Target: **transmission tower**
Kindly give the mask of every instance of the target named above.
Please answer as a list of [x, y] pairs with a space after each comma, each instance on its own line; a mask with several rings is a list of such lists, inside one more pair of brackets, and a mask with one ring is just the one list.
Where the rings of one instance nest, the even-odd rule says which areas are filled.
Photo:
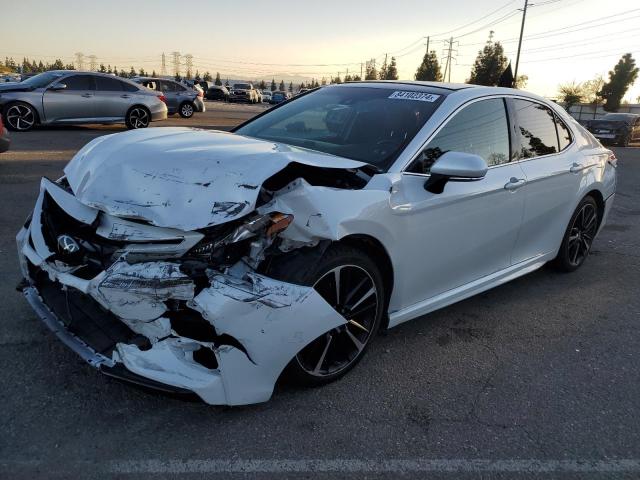
[[96, 55], [88, 55], [90, 67], [89, 65], [89, 70], [94, 71], [98, 70], [97, 69], [97, 59]]
[[189, 54], [186, 54], [185, 56], [186, 74], [187, 78], [191, 79], [192, 78], [193, 60], [193, 55]]
[[166, 59], [165, 54], [163, 51], [161, 58], [161, 76], [166, 76]]
[[[451, 80], [452, 63], [455, 61], [459, 50], [453, 48], [454, 46], [458, 46], [459, 42], [453, 40], [453, 36], [448, 40], [444, 40], [444, 53], [446, 60], [445, 68], [443, 76], [443, 80], [450, 82]], [[448, 78], [446, 77], [448, 72]]]
[[77, 52], [75, 53], [76, 61], [76, 68], [79, 70], [83, 70], [84, 68], [84, 54], [81, 52]]
[[180, 52], [175, 51], [170, 54], [172, 55], [173, 71], [174, 75], [179, 76], [180, 72]]

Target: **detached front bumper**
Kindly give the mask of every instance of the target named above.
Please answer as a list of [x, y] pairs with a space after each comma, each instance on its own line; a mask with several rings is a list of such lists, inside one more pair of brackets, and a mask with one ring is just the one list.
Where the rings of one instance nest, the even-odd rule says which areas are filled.
[[[73, 195], [44, 178], [32, 218], [17, 235], [20, 264], [26, 282], [22, 291], [33, 309], [58, 338], [88, 363], [106, 374], [146, 386], [176, 393], [194, 393], [210, 404], [239, 405], [267, 401], [284, 367], [305, 346], [320, 335], [346, 322], [313, 288], [278, 281], [245, 269], [237, 269], [238, 273], [224, 273], [211, 269], [206, 271], [207, 285], [198, 284], [181, 269], [180, 256], [201, 238], [200, 234], [150, 226], [112, 217], [80, 203]], [[117, 248], [117, 260], [103, 269], [87, 270], [86, 265], [76, 265], [54, 250], [51, 214], [59, 215], [56, 225], [64, 226], [67, 235], [85, 245], [83, 235]]]

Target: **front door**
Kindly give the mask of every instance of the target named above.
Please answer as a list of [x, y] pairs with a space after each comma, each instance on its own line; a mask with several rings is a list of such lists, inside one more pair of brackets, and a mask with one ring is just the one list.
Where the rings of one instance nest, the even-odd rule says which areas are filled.
[[[509, 122], [504, 98], [490, 98], [470, 103], [457, 112], [434, 136], [416, 161], [407, 169], [391, 199], [393, 209], [400, 216], [404, 241], [397, 279], [401, 284], [393, 288], [404, 298], [398, 299], [402, 305], [413, 305], [511, 266], [511, 255], [519, 232], [524, 206], [524, 196], [522, 188], [527, 182], [519, 165], [510, 161]], [[489, 168], [485, 178], [475, 181], [448, 181], [442, 193], [436, 194], [426, 191], [424, 185], [432, 165], [446, 151], [456, 151], [477, 154], [486, 160]]]
[[47, 122], [60, 122], [79, 123], [91, 121], [95, 118], [95, 88], [92, 75], [78, 74], [65, 77], [56, 83], [66, 85], [66, 88], [57, 90], [51, 89], [46, 90], [43, 96], [43, 106], [45, 117]]

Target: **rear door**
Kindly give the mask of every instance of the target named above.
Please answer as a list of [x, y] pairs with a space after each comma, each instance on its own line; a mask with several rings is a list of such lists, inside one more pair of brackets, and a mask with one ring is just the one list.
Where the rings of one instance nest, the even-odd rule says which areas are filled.
[[180, 86], [176, 83], [168, 80], [160, 80], [160, 87], [166, 99], [168, 111], [169, 114], [173, 114], [177, 112], [179, 103], [179, 92], [178, 87]]
[[78, 74], [65, 77], [56, 83], [66, 85], [66, 89], [54, 90], [50, 89], [46, 90], [43, 96], [43, 108], [46, 120], [49, 122], [77, 123], [94, 121], [95, 117], [95, 86], [93, 80], [93, 76], [88, 74]]
[[125, 83], [115, 78], [103, 76], [95, 76], [94, 78], [96, 87], [95, 96], [96, 116], [103, 121], [116, 121], [124, 119], [127, 111], [132, 103], [133, 99], [132, 94], [124, 90]]
[[525, 210], [521, 229], [514, 253], [514, 262], [517, 263], [558, 250], [567, 225], [572, 214], [581, 183], [596, 163], [591, 161], [575, 148], [571, 148], [574, 140], [567, 126], [549, 107], [535, 101], [515, 98], [511, 100], [517, 121], [519, 138], [517, 138], [519, 162], [527, 178]]

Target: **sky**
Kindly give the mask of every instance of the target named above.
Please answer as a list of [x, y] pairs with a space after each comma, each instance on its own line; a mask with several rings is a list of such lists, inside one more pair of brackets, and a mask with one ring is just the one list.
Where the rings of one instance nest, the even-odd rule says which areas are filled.
[[[96, 56], [98, 62], [129, 70], [131, 66], [160, 73], [162, 52], [167, 55], [167, 70], [172, 73], [171, 52], [181, 52], [183, 74], [186, 53], [193, 55], [193, 70], [219, 72], [223, 78], [252, 80], [272, 77], [298, 80], [302, 77], [326, 78], [347, 72], [360, 73], [360, 63], [376, 57], [378, 67], [386, 55], [396, 55], [400, 79], [412, 79], [426, 49], [426, 43], [442, 57], [445, 53], [444, 39], [453, 37], [454, 59], [450, 81], [463, 83], [469, 76], [474, 59], [493, 29], [493, 39], [503, 43], [508, 57], [514, 64], [524, 0], [376, 0], [323, 0], [313, 5], [298, 1], [260, 2], [245, 0], [240, 2], [159, 0], [151, 1], [1, 0], [0, 57], [10, 56], [18, 60], [25, 56], [38, 60], [74, 62], [76, 52]], [[639, 0], [537, 0], [528, 8], [519, 71], [529, 77], [526, 90], [554, 98], [560, 83], [587, 81], [600, 74], [606, 77], [622, 54], [631, 51], [640, 64], [640, 5]], [[634, 103], [640, 94], [639, 79], [624, 98]]]

